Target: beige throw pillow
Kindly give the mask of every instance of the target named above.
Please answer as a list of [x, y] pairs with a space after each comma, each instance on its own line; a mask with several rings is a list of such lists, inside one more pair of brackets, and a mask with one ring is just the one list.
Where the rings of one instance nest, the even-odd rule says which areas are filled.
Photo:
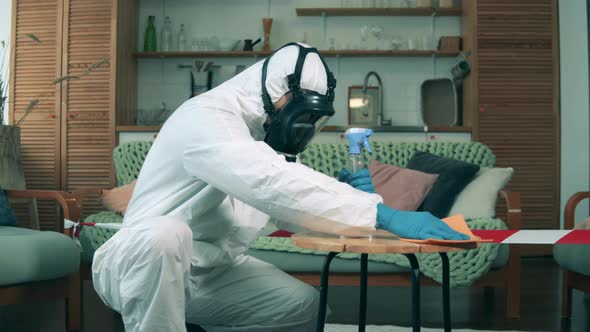
[[590, 230], [590, 217], [584, 220], [584, 221], [579, 223], [575, 225], [574, 229], [583, 230]]
[[412, 211], [416, 211], [430, 191], [438, 176], [437, 174], [431, 174], [382, 163], [372, 159], [369, 169], [375, 190], [383, 199], [385, 205], [399, 210]]
[[471, 181], [459, 194], [452, 205], [449, 215], [463, 214], [466, 219], [486, 217], [495, 217], [495, 212], [498, 194], [506, 185], [510, 180], [514, 172], [513, 168], [490, 168], [482, 167]]
[[128, 184], [108, 190], [103, 190], [100, 198], [102, 206], [107, 209], [124, 215], [132, 195], [136, 182], [135, 180]]

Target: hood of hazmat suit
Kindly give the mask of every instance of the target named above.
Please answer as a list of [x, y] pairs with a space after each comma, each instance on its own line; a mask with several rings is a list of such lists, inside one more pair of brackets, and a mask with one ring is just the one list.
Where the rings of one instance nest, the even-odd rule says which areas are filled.
[[[263, 126], [267, 118], [263, 108], [261, 86], [262, 60], [221, 85], [186, 102], [177, 109], [162, 127], [144, 162], [123, 223], [123, 227], [136, 227], [148, 218], [169, 215], [185, 220], [193, 233], [193, 266], [206, 268], [228, 264], [245, 251], [271, 217], [281, 223], [281, 228], [288, 229], [294, 228], [348, 235], [371, 234], [375, 229], [377, 204], [383, 201], [380, 196], [362, 192], [299, 163], [290, 163], [263, 141], [265, 134]], [[297, 46], [288, 46], [275, 53], [269, 61], [266, 86], [273, 103], [288, 91], [287, 76], [294, 71], [299, 51]], [[310, 53], [305, 59], [301, 77], [301, 88], [325, 94], [327, 89], [327, 76], [323, 65], [317, 54]]]

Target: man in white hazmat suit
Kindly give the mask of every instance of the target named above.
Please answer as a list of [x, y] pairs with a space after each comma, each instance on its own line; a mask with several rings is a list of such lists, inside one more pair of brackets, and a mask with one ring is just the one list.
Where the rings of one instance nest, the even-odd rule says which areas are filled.
[[[92, 269], [94, 286], [102, 301], [121, 314], [127, 331], [185, 331], [185, 322], [201, 325], [206, 331], [313, 331], [320, 299], [317, 291], [269, 264], [242, 254], [271, 218], [310, 229], [334, 232], [345, 232], [355, 229], [374, 230], [376, 226], [410, 237], [429, 237], [452, 238], [459, 236], [431, 215], [415, 213], [411, 216], [424, 228], [403, 224], [403, 212], [387, 208], [373, 190], [368, 176], [352, 176], [349, 185], [315, 171], [303, 165], [285, 161], [304, 148], [320, 125], [322, 114], [333, 114], [332, 104], [335, 81], [316, 51], [304, 45], [291, 44], [275, 52], [266, 62], [260, 61], [224, 84], [181, 105], [163, 126], [144, 162], [121, 229], [95, 253]], [[280, 138], [281, 126], [292, 126], [281, 130], [292, 134]], [[280, 117], [286, 114], [298, 114], [295, 119]], [[316, 109], [305, 115], [307, 106]]]

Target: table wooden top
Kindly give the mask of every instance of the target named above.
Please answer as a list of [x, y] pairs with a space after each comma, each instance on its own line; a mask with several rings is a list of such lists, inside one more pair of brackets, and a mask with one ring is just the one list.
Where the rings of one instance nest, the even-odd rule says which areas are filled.
[[372, 238], [364, 237], [342, 237], [338, 235], [314, 232], [294, 234], [291, 238], [296, 246], [307, 249], [334, 252], [367, 253], [395, 253], [399, 254], [418, 253], [430, 253], [449, 252], [473, 249], [478, 248], [478, 243], [465, 243], [445, 245], [420, 244], [402, 241], [394, 234], [382, 230], [378, 230]]

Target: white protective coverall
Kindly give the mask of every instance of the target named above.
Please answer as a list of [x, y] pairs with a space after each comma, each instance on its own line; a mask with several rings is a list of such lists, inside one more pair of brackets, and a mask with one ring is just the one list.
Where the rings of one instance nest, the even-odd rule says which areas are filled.
[[[92, 269], [94, 287], [101, 298], [109, 307], [121, 313], [127, 331], [184, 331], [186, 322], [200, 325], [208, 331], [310, 331], [314, 329], [319, 299], [316, 289], [293, 278], [272, 265], [243, 254], [271, 217], [299, 227], [334, 233], [348, 233], [359, 230], [373, 231], [376, 223], [376, 207], [382, 200], [380, 196], [362, 192], [298, 163], [289, 163], [263, 142], [264, 135], [263, 124], [266, 120], [261, 99], [261, 76], [262, 60], [220, 86], [181, 105], [162, 127], [144, 162], [121, 229], [95, 253]], [[288, 91], [286, 76], [293, 73], [298, 53], [297, 47], [289, 46], [276, 53], [268, 64], [267, 87], [274, 103]], [[302, 71], [301, 87], [324, 94], [327, 88], [325, 70], [318, 56], [312, 53], [307, 56]]]

